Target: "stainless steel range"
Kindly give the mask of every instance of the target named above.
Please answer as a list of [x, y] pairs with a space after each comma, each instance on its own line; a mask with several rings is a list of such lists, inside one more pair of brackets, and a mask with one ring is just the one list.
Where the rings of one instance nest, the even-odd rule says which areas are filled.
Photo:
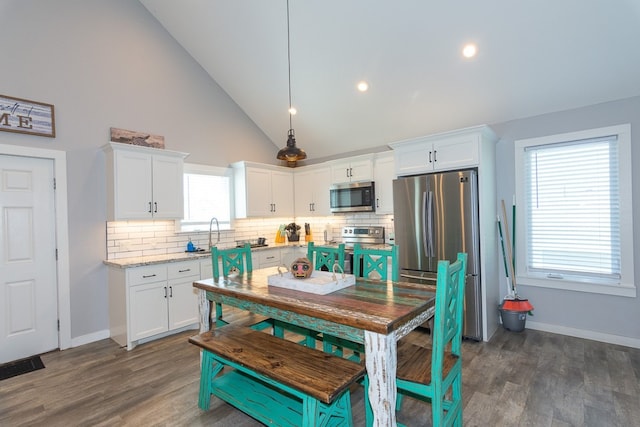
[[342, 243], [345, 243], [345, 250], [346, 254], [345, 259], [345, 273], [352, 274], [353, 272], [353, 247], [356, 243], [369, 247], [378, 245], [382, 247], [385, 243], [384, 227], [380, 226], [345, 226], [342, 230], [341, 237]]
[[341, 239], [342, 237], [342, 243], [345, 243], [346, 247], [351, 248], [357, 243], [370, 245], [385, 244], [384, 227], [380, 226], [345, 226], [342, 230]]

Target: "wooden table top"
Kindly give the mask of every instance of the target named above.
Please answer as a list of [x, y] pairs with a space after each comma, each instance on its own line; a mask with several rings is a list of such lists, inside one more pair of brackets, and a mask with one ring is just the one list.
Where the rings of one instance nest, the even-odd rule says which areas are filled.
[[208, 279], [194, 282], [194, 287], [217, 294], [226, 296], [341, 324], [368, 331], [384, 334], [390, 333], [434, 306], [435, 302], [435, 287], [426, 285], [406, 282], [385, 282], [358, 278], [355, 286], [351, 286], [326, 295], [321, 295], [278, 287], [268, 286], [268, 275], [278, 274], [277, 267], [255, 270], [245, 275], [232, 276], [218, 280]]

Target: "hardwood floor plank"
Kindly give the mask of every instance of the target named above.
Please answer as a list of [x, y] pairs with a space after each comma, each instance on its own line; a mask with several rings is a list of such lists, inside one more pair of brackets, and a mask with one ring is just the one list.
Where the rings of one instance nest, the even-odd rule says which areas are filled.
[[[197, 405], [199, 381], [199, 350], [186, 339], [197, 332], [191, 331], [141, 345], [128, 352], [109, 339], [60, 352], [53, 352], [42, 355], [46, 368], [0, 382], [0, 426], [17, 427], [29, 426], [68, 427], [79, 425], [96, 426], [178, 426], [254, 427], [262, 425], [226, 403], [212, 398], [210, 411], [201, 411]], [[500, 329], [489, 343], [463, 341], [463, 417], [465, 426], [640, 426], [640, 350], [526, 329], [518, 334]], [[409, 426], [431, 426], [430, 407], [412, 399], [407, 399], [397, 419]], [[354, 425], [364, 426], [364, 394], [361, 387], [354, 387], [352, 394]], [[420, 331], [404, 337], [421, 346], [431, 345], [430, 336]]]

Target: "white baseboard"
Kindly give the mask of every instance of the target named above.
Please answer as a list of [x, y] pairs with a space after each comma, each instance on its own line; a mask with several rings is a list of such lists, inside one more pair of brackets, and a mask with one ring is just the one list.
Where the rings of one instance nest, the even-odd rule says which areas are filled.
[[554, 333], [586, 339], [635, 348], [640, 348], [640, 339], [609, 334], [587, 330], [573, 328], [536, 322], [526, 321], [526, 328], [536, 330]]
[[110, 333], [108, 329], [77, 337], [71, 339], [71, 347], [76, 347], [104, 339], [110, 338]]

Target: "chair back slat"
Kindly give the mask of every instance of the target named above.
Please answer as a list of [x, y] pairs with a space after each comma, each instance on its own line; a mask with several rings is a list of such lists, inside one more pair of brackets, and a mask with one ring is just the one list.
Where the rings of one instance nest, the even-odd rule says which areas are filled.
[[[221, 275], [226, 277], [233, 273], [242, 274], [252, 272], [251, 248], [249, 243], [246, 243], [242, 248], [219, 249], [214, 246], [211, 249], [213, 273], [214, 279], [218, 279]], [[220, 267], [222, 267], [222, 271], [220, 271]]]
[[467, 253], [459, 253], [455, 262], [451, 263], [447, 260], [438, 261], [436, 292], [436, 304], [434, 318], [433, 348], [438, 350], [432, 352], [432, 375], [439, 372], [439, 378], [442, 379], [442, 366], [445, 352], [450, 347], [450, 352], [457, 356], [461, 354], [464, 300], [464, 290], [466, 277]]
[[388, 268], [389, 260], [392, 266], [390, 279], [393, 281], [399, 281], [398, 252], [398, 246], [393, 245], [388, 249], [382, 249], [364, 248], [359, 244], [354, 245], [353, 269], [354, 273], [357, 277], [361, 277], [385, 281], [389, 279]]
[[307, 246], [307, 257], [313, 264], [315, 270], [333, 271], [333, 264], [337, 262], [343, 271], [345, 266], [345, 243], [340, 244], [336, 247], [323, 246], [315, 245], [314, 242], [309, 242]]

